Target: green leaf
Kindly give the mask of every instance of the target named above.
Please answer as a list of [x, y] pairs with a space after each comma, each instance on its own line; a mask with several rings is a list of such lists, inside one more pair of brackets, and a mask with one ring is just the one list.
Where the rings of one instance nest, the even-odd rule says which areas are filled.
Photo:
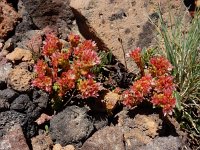
[[176, 99], [176, 109], [177, 107], [178, 111], [180, 111], [184, 108], [181, 106], [181, 97], [179, 92], [175, 91], [174, 90], [174, 95]]

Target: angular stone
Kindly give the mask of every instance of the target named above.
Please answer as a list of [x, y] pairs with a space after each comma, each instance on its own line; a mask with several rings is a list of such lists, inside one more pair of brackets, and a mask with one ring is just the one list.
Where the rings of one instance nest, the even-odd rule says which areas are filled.
[[49, 97], [50, 96], [46, 93], [40, 90], [41, 91], [35, 90], [33, 92], [33, 97], [32, 95], [33, 101], [33, 103], [39, 107], [42, 108], [46, 108], [48, 103]]
[[81, 148], [81, 150], [125, 150], [125, 149], [123, 141], [123, 133], [121, 128], [119, 127], [106, 127], [96, 132], [85, 142]]
[[5, 135], [7, 130], [9, 129], [16, 124], [16, 123], [21, 125], [24, 129], [26, 126], [28, 121], [25, 114], [20, 113], [15, 111], [3, 111], [5, 112], [0, 112], [0, 136]]
[[0, 98], [0, 112], [3, 111], [8, 110], [10, 106], [10, 105], [6, 99]]
[[3, 137], [0, 137], [0, 150], [29, 150], [29, 148], [26, 142], [26, 140], [23, 134], [23, 132], [20, 125], [18, 124], [14, 124], [16, 125], [12, 126]]
[[61, 112], [54, 116], [53, 119], [50, 120], [50, 134], [52, 138], [53, 141], [55, 141], [63, 146], [67, 145], [68, 144], [75, 144], [80, 143], [90, 135], [94, 128], [93, 125], [92, 119], [87, 115], [87, 111], [89, 111], [85, 108], [81, 108], [76, 106], [69, 106]]
[[70, 7], [69, 6], [69, 0], [55, 0], [51, 1], [35, 0], [22, 0], [24, 7], [25, 5], [25, 10], [29, 13], [32, 19], [34, 24], [40, 29], [42, 29], [48, 26], [57, 30], [60, 35], [65, 39], [67, 37], [67, 33], [69, 33], [72, 26], [73, 20], [74, 20], [74, 16]]
[[10, 104], [18, 95], [18, 93], [13, 90], [9, 88], [7, 88], [3, 90], [0, 90], [0, 98], [2, 98], [7, 99]]

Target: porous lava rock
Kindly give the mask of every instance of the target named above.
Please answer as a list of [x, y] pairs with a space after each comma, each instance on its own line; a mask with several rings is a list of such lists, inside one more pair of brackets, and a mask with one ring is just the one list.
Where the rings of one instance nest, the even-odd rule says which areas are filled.
[[24, 92], [30, 90], [31, 86], [31, 79], [33, 78], [33, 74], [29, 71], [27, 69], [21, 68], [15, 67], [17, 68], [12, 69], [12, 72], [11, 70], [8, 76], [7, 82], [11, 88], [17, 91]]
[[1, 0], [0, 3], [0, 15], [1, 13], [0, 20], [0, 39], [3, 39], [7, 37], [9, 33], [13, 31], [15, 26], [19, 20], [20, 18], [19, 14], [14, 10], [14, 8], [9, 5], [6, 0]]
[[91, 118], [87, 113], [88, 110], [86, 108], [82, 108], [77, 106], [69, 106], [61, 112], [54, 116], [52, 120], [50, 120], [50, 134], [52, 138], [53, 141], [56, 141], [56, 143], [60, 143], [63, 146], [65, 146], [69, 144], [78, 144], [80, 145], [82, 141], [86, 140], [86, 138], [90, 135], [94, 128], [93, 123]]

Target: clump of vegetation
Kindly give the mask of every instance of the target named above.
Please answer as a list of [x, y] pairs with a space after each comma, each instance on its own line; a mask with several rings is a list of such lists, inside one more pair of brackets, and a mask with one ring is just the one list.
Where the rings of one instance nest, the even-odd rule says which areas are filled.
[[92, 72], [93, 67], [100, 64], [101, 61], [98, 55], [97, 50], [96, 43], [90, 40], [81, 41], [79, 36], [71, 34], [68, 38], [69, 42], [69, 47], [63, 47], [63, 44], [59, 40], [54, 34], [47, 34], [46, 37], [45, 43], [42, 49], [42, 54], [40, 58], [34, 66], [35, 78], [32, 82], [32, 85], [49, 93], [52, 98], [53, 102], [54, 103], [62, 101], [67, 92], [71, 92], [77, 90], [80, 95], [82, 99], [86, 99], [90, 97], [97, 97], [99, 91], [101, 87], [101, 84], [95, 81], [95, 76]]
[[160, 10], [159, 17], [159, 25], [157, 26], [157, 30], [160, 37], [158, 44], [159, 48], [162, 49], [163, 54], [166, 56], [174, 67], [173, 72], [174, 79], [177, 85], [177, 91], [175, 94], [177, 100], [176, 107], [175, 116], [180, 123], [181, 127], [188, 132], [193, 141], [193, 145], [199, 146], [200, 144], [200, 84], [200, 20], [197, 12], [190, 24], [185, 20], [185, 16], [180, 17], [172, 17], [176, 15], [170, 14], [169, 16], [168, 23], [164, 20]]
[[164, 115], [168, 114], [172, 114], [173, 109], [175, 106], [176, 100], [174, 96], [173, 95], [174, 91], [176, 90], [175, 85], [173, 82], [173, 78], [171, 75], [172, 68], [173, 68], [169, 61], [164, 57], [159, 55], [153, 55], [152, 51], [151, 50], [147, 51], [143, 50], [143, 52], [140, 48], [136, 48], [136, 49], [132, 51], [128, 54], [136, 63], [139, 68], [140, 68], [141, 76], [138, 80], [134, 81], [132, 86], [128, 89], [123, 92], [123, 104], [126, 106], [132, 107], [136, 105], [146, 99], [147, 100], [151, 102], [154, 106], [158, 106], [162, 108]]

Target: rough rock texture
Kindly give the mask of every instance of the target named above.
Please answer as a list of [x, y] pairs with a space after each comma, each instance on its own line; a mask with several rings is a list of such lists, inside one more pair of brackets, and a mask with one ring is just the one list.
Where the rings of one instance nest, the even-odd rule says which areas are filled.
[[31, 61], [32, 59], [32, 54], [30, 50], [28, 50], [20, 48], [18, 48], [18, 47], [14, 49], [14, 51], [6, 55], [6, 59], [7, 59], [14, 62], [17, 61]]
[[94, 120], [94, 126], [96, 130], [98, 130], [108, 125], [108, 115], [106, 113], [96, 112], [91, 112], [90, 117], [91, 115]]
[[42, 91], [40, 91], [34, 90], [32, 96], [33, 103], [38, 107], [42, 109], [45, 109], [47, 106], [49, 98], [48, 94]]
[[11, 103], [18, 95], [19, 94], [15, 91], [9, 88], [7, 88], [3, 90], [0, 90], [0, 98], [4, 98], [4, 99], [8, 100], [9, 103]]
[[[71, 0], [70, 5], [73, 9], [77, 22], [80, 31], [84, 37], [92, 39], [96, 41], [99, 48], [102, 49], [110, 49], [117, 58], [123, 63], [125, 63], [123, 50], [124, 48], [125, 53], [139, 46], [143, 48], [150, 46], [155, 43], [154, 26], [149, 22], [149, 18], [156, 22], [158, 18], [157, 10], [157, 6], [158, 2], [161, 2], [161, 6], [163, 10], [164, 15], [168, 13], [168, 6], [172, 3], [172, 10], [181, 10], [184, 6], [181, 0], [174, 1], [162, 0], [128, 0], [124, 1], [118, 0]], [[131, 59], [126, 59], [129, 70], [136, 70], [133, 63]]]
[[55, 141], [63, 146], [67, 145], [68, 144], [73, 144], [71, 143], [77, 144], [77, 143], [81, 144], [81, 140], [82, 141], [90, 135], [94, 128], [93, 125], [92, 120], [87, 114], [87, 110], [86, 108], [82, 108], [75, 106], [69, 106], [61, 112], [54, 116], [52, 120], [50, 120], [50, 134], [52, 138], [53, 141]]
[[39, 135], [35, 137], [34, 136], [31, 140], [32, 150], [51, 150], [53, 145], [53, 141], [51, 140], [50, 136], [45, 134], [40, 134], [42, 135]]
[[10, 105], [6, 99], [0, 98], [0, 112], [3, 111], [8, 110], [10, 106]]
[[0, 112], [0, 137], [3, 135], [5, 135], [8, 129], [9, 129], [17, 123], [18, 124], [20, 124], [25, 130], [28, 121], [25, 114], [20, 113], [12, 110], [13, 111], [8, 111]]
[[32, 117], [27, 115], [28, 114], [18, 112], [13, 110], [7, 110], [9, 111], [0, 112], [0, 136], [5, 135], [8, 129], [10, 129], [13, 125], [17, 123], [21, 125], [23, 131], [26, 137], [29, 138], [35, 135], [36, 133], [36, 126], [34, 122], [33, 121], [34, 117], [33, 119]]
[[8, 74], [11, 72], [12, 68], [12, 64], [10, 63], [7, 63], [0, 65], [0, 82], [1, 80], [3, 85], [3, 81], [5, 83], [8, 77]]
[[37, 28], [42, 29], [48, 26], [57, 30], [60, 35], [64, 38], [66, 38], [67, 34], [72, 26], [73, 20], [74, 20], [74, 16], [69, 6], [69, 1], [67, 0], [55, 0], [51, 1], [35, 0], [22, 0], [25, 11], [32, 19], [33, 23]]
[[142, 147], [138, 150], [180, 150], [181, 146], [182, 148], [182, 143], [178, 137], [168, 136], [170, 137], [160, 137], [156, 138], [149, 143], [145, 146]]
[[[5, 54], [11, 52], [14, 48], [14, 44], [12, 42], [12, 38], [9, 38], [4, 44], [3, 48], [2, 49], [2, 53]], [[4, 54], [4, 56], [5, 56], [5, 55]]]
[[11, 69], [13, 70], [9, 73], [7, 83], [8, 81], [9, 86], [13, 89], [21, 92], [30, 90], [31, 85], [30, 82], [33, 76], [33, 74], [27, 70], [22, 68], [18, 68], [16, 67], [15, 69]]
[[53, 150], [75, 150], [75, 147], [72, 145], [68, 145], [64, 147], [63, 148], [60, 144], [56, 144], [53, 146]]
[[19, 124], [15, 124], [15, 125], [10, 128], [12, 129], [9, 129], [3, 137], [0, 137], [0, 149], [3, 150], [29, 150], [29, 148], [26, 142], [26, 140], [23, 134], [23, 132], [20, 125]]
[[81, 150], [125, 150], [124, 144], [123, 141], [123, 136], [122, 129], [119, 127], [106, 127], [96, 132], [85, 142], [81, 148]]
[[123, 128], [124, 138], [124, 140], [126, 147], [127, 150], [138, 149], [142, 146], [147, 144], [152, 141], [152, 139], [156, 137], [158, 134], [158, 130], [160, 130], [162, 121], [160, 119], [158, 114], [154, 114], [144, 115], [136, 114], [136, 116], [133, 116], [129, 114], [130, 112], [124, 110], [118, 114], [118, 123], [117, 125]]
[[39, 52], [42, 45], [42, 37], [44, 34], [44, 32], [40, 30], [29, 30], [29, 31], [22, 33], [16, 34], [16, 35], [12, 37], [12, 41], [16, 47], [22, 48], [25, 49], [31, 50], [33, 54], [33, 56], [37, 54]]
[[7, 0], [1, 0], [0, 3], [0, 15], [1, 13], [0, 20], [0, 39], [3, 38], [7, 37], [8, 33], [14, 30], [14, 28], [16, 24], [19, 19], [19, 14], [5, 1]]

